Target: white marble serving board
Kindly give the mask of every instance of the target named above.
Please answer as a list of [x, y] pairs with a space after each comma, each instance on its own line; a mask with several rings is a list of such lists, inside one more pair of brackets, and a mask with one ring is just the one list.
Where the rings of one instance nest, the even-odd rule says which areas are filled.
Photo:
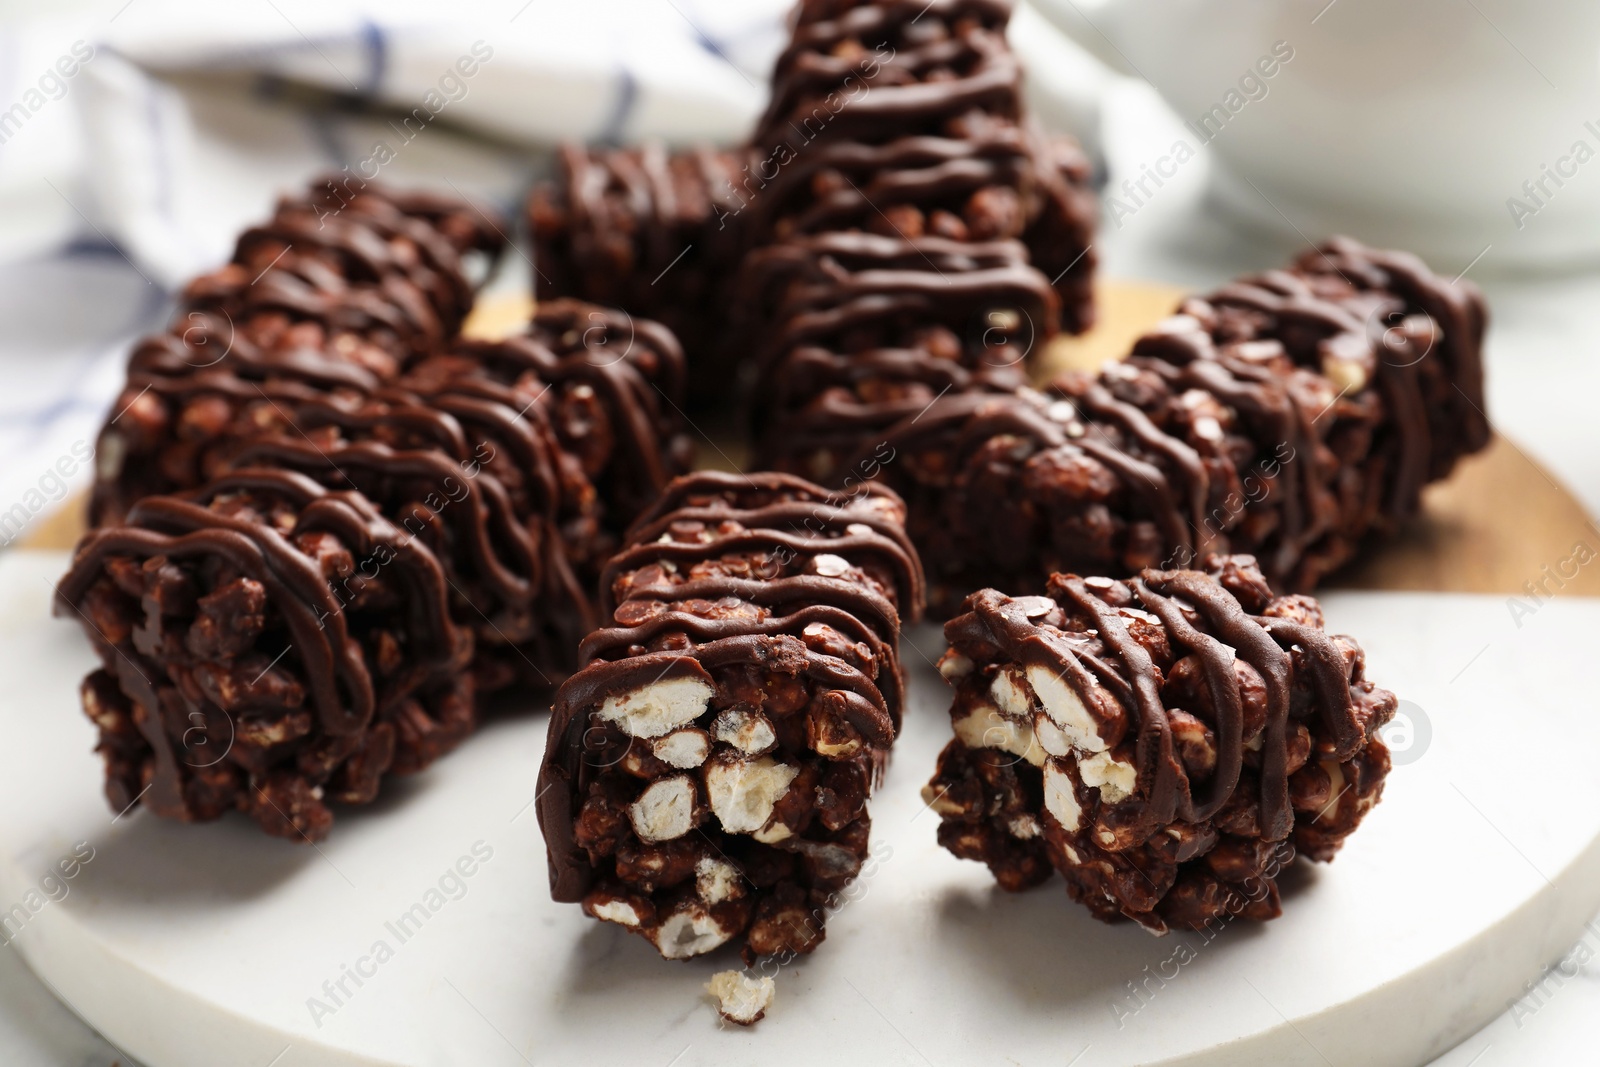
[[[1427, 724], [1390, 778], [1384, 800], [1332, 866], [1296, 865], [1285, 877], [1285, 916], [1267, 926], [1236, 922], [1209, 942], [1192, 933], [1155, 939], [1132, 925], [1104, 926], [1067, 901], [1059, 881], [1017, 897], [995, 890], [985, 869], [942, 852], [917, 793], [948, 734], [944, 688], [920, 652], [908, 648], [914, 698], [887, 782], [874, 801], [874, 840], [883, 860], [830, 922], [823, 948], [778, 973], [776, 1005], [751, 1031], [721, 1027], [702, 990], [713, 971], [739, 966], [731, 950], [684, 964], [662, 961], [644, 941], [548, 900], [544, 855], [531, 804], [547, 715], [541, 712], [494, 722], [426, 774], [387, 786], [383, 800], [366, 811], [340, 811], [331, 839], [315, 848], [266, 837], [239, 816], [204, 826], [173, 825], [136, 810], [115, 820], [102, 801], [93, 730], [78, 708], [76, 686], [93, 659], [73, 622], [46, 618], [63, 555], [14, 553], [0, 560], [0, 905], [10, 916], [5, 936], [62, 999], [130, 1056], [152, 1067], [571, 1063], [808, 1065], [820, 1062], [932, 1065], [1412, 1065], [1430, 1059], [1503, 1011], [1528, 978], [1567, 951], [1600, 905], [1600, 722], [1591, 675], [1600, 601], [1553, 601], [1517, 626], [1500, 598], [1342, 593], [1325, 598], [1334, 627], [1360, 636], [1373, 677], [1407, 699]], [[428, 916], [399, 936], [398, 918], [419, 903]], [[927, 658], [939, 653], [936, 630], [913, 634]], [[63, 881], [59, 863], [93, 853]]]

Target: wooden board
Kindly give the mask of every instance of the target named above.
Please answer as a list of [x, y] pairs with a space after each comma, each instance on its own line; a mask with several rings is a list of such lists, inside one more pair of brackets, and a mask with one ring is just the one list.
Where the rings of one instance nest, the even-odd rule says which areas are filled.
[[[1600, 569], [1575, 565], [1600, 550], [1600, 532], [1568, 490], [1507, 438], [1497, 436], [1487, 451], [1463, 461], [1452, 478], [1425, 491], [1423, 515], [1339, 574], [1329, 585], [1338, 588], [1472, 592], [1521, 596], [1576, 595], [1600, 596]], [[1083, 337], [1055, 339], [1043, 361], [1046, 375], [1071, 367], [1091, 369], [1123, 355], [1137, 337], [1176, 306], [1184, 291], [1151, 283], [1110, 280], [1099, 283], [1100, 324]], [[465, 327], [472, 336], [495, 339], [518, 331], [533, 309], [531, 299], [504, 297], [480, 303]], [[81, 499], [42, 521], [23, 542], [25, 548], [69, 548], [83, 531]], [[742, 459], [745, 450], [721, 438], [701, 441], [702, 465], [725, 468]]]

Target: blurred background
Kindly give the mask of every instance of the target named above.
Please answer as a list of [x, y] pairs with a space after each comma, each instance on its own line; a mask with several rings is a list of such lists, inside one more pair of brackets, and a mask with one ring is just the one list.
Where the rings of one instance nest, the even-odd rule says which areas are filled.
[[[511, 218], [561, 138], [626, 143], [654, 136], [676, 143], [737, 141], [761, 111], [789, 0], [384, 0], [239, 0], [227, 6], [195, 0], [0, 0], [0, 456], [0, 513], [23, 501], [37, 526], [84, 487], [40, 474], [95, 432], [120, 384], [129, 342], [166, 322], [176, 288], [227, 258], [237, 232], [314, 174], [348, 168], [398, 184], [426, 184], [486, 198]], [[1600, 512], [1600, 362], [1592, 342], [1600, 327], [1600, 6], [1571, 0], [1279, 0], [1036, 0], [1020, 4], [1010, 32], [1028, 73], [1032, 111], [1045, 126], [1074, 133], [1090, 151], [1105, 185], [1098, 250], [1106, 278], [1199, 287], [1281, 262], [1297, 247], [1336, 231], [1422, 254], [1438, 272], [1475, 279], [1490, 295], [1489, 396], [1497, 427], [1593, 515]], [[33, 979], [16, 955], [0, 949], [0, 1064], [107, 1064], [119, 1059]], [[1592, 1061], [1589, 1021], [1600, 1007], [1600, 971], [1585, 965], [1584, 980], [1533, 1019], [1504, 1017], [1437, 1062], [1447, 1066]], [[525, 292], [530, 264], [513, 253], [492, 285], [498, 291]], [[24, 543], [30, 531], [4, 528], [0, 543]]]

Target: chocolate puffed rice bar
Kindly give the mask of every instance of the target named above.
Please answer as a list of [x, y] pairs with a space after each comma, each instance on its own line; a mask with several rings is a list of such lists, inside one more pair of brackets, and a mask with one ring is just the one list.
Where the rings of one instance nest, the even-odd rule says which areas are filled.
[[[665, 328], [590, 305], [557, 300], [540, 306], [527, 334], [497, 342], [461, 342], [413, 360], [394, 382], [371, 391], [323, 389], [292, 377], [253, 380], [215, 369], [148, 381], [149, 411], [113, 420], [107, 434], [148, 433], [103, 491], [122, 517], [87, 534], [59, 591], [57, 613], [80, 619], [103, 664], [83, 685], [83, 707], [98, 727], [112, 809], [142, 804], [163, 817], [199, 822], [242, 808], [270, 833], [313, 842], [328, 833], [331, 802], [358, 804], [373, 800], [383, 775], [419, 770], [468, 736], [484, 695], [512, 687], [547, 694], [573, 669], [578, 643], [598, 618], [591, 589], [625, 528], [687, 461], [687, 443], [675, 410], [683, 379], [682, 351]], [[146, 496], [147, 479], [182, 491]], [[188, 445], [181, 471], [163, 459]]]
[[1366, 679], [1364, 654], [1352, 638], [1326, 633], [1320, 605], [1306, 595], [1275, 597], [1250, 556], [1211, 557], [1203, 570], [1145, 571], [1128, 581], [1057, 574], [1042, 596], [1010, 597], [990, 589], [973, 594], [945, 630], [950, 647], [939, 668], [956, 690], [951, 712], [956, 737], [944, 750], [923, 798], [940, 817], [939, 842], [954, 855], [988, 864], [1002, 889], [1024, 891], [1060, 872], [1070, 896], [1106, 922], [1130, 919], [1157, 933], [1244, 918], [1266, 920], [1282, 913], [1277, 876], [1299, 854], [1327, 863], [1378, 801], [1391, 759], [1378, 731], [1396, 712], [1396, 697]]
[[1353, 557], [1366, 537], [1392, 529], [1418, 511], [1423, 487], [1487, 444], [1481, 348], [1486, 312], [1481, 294], [1469, 282], [1441, 279], [1414, 257], [1337, 238], [1303, 253], [1287, 268], [1244, 277], [1204, 297], [1194, 297], [1136, 343], [1130, 356], [1097, 372], [1064, 374], [1046, 388], [952, 390], [922, 402], [838, 387], [770, 429], [770, 440], [787, 446], [769, 457], [778, 469], [803, 471], [827, 485], [875, 471], [907, 501], [909, 529], [929, 572], [931, 610], [945, 615], [970, 591], [990, 586], [1018, 594], [1037, 587], [1054, 571], [1124, 577], [1147, 567], [1182, 567], [1213, 553], [1251, 552], [1277, 588], [1305, 592]]
[[270, 835], [315, 842], [326, 836], [334, 819], [329, 803], [364, 804], [375, 799], [385, 775], [418, 771], [458, 744], [476, 724], [472, 632], [452, 621], [445, 569], [426, 543], [386, 520], [359, 492], [332, 492], [300, 473], [256, 468], [230, 472], [188, 498], [155, 496], [133, 505], [123, 523], [94, 531], [78, 546], [71, 570], [57, 588], [57, 613], [80, 620], [102, 664], [82, 685], [83, 708], [98, 728], [110, 807], [124, 813], [137, 804], [165, 818], [188, 822], [214, 820], [229, 810], [242, 810]]
[[693, 957], [735, 940], [748, 960], [780, 953], [808, 953], [822, 940], [827, 905], [860, 871], [868, 853], [868, 797], [879, 779], [901, 722], [905, 686], [898, 653], [900, 620], [920, 615], [921, 569], [902, 529], [903, 505], [878, 487], [844, 498], [787, 475], [699, 473], [680, 478], [639, 522], [604, 572], [610, 623], [583, 642], [584, 668], [567, 681], [556, 697], [540, 779], [538, 813], [549, 852], [552, 895], [646, 937], [667, 959]]
[[[258, 398], [262, 389], [286, 389], [287, 395], [363, 397], [396, 380], [412, 361], [440, 350], [455, 338], [487, 268], [474, 260], [497, 255], [503, 242], [493, 220], [467, 201], [418, 192], [403, 192], [344, 176], [313, 182], [306, 194], [280, 201], [272, 218], [239, 236], [232, 262], [191, 282], [179, 296], [178, 308], [167, 331], [142, 340], [129, 355], [126, 384], [96, 442], [97, 476], [88, 514], [91, 526], [117, 522], [142, 496], [198, 487], [209, 474], [206, 456], [233, 410], [225, 395]], [[218, 384], [203, 400], [183, 390], [195, 378]]]

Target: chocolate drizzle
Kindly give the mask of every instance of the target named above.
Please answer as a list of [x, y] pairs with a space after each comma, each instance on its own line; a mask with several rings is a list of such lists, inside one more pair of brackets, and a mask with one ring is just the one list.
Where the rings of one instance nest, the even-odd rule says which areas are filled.
[[[806, 134], [805, 123], [819, 116], [828, 117], [824, 137], [876, 141], [936, 132], [949, 117], [974, 110], [1012, 119], [1021, 118], [1020, 66], [1004, 41], [1003, 32], [1011, 12], [1010, 3], [964, 0], [921, 5], [905, 0], [854, 5], [843, 10], [823, 12], [801, 8], [790, 42], [775, 62], [772, 96], [751, 140], [767, 148]], [[870, 86], [870, 91], [848, 97], [844, 107], [831, 107], [832, 99], [852, 91], [852, 80]]]
[[281, 200], [272, 219], [241, 234], [232, 263], [189, 284], [180, 303], [180, 323], [189, 311], [222, 314], [237, 327], [258, 316], [278, 313], [292, 320], [315, 322], [329, 337], [347, 333], [373, 340], [397, 357], [438, 346], [456, 333], [473, 299], [472, 268], [463, 258], [470, 253], [498, 253], [501, 243], [498, 227], [483, 211], [463, 201], [398, 193], [366, 182], [353, 189], [337, 175], [314, 183], [306, 196]]
[[[839, 232], [804, 238], [761, 249], [746, 257], [735, 306], [742, 310], [729, 331], [734, 344], [754, 353], [757, 398], [784, 391], [791, 353], [821, 348], [851, 359], [856, 353], [904, 347], [925, 353], [914, 362], [902, 360], [898, 370], [926, 369], [942, 358], [971, 371], [1003, 371], [1021, 366], [1032, 347], [1053, 333], [1059, 303], [1047, 280], [1027, 263], [1026, 248], [1013, 241], [977, 243], [928, 238], [910, 241], [856, 232]], [[944, 344], [938, 356], [927, 352], [930, 342]]]

